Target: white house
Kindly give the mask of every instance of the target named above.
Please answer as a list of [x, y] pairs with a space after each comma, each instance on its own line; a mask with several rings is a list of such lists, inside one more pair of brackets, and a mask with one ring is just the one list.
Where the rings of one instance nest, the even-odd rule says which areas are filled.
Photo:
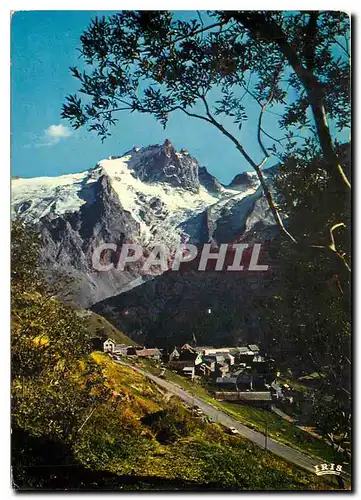
[[230, 366], [233, 366], [235, 362], [235, 357], [229, 353], [226, 353], [224, 357], [225, 357], [226, 361], [228, 361]]
[[103, 344], [103, 351], [106, 352], [113, 352], [115, 347], [116, 343], [114, 340], [109, 338]]
[[192, 367], [188, 366], [183, 368], [182, 372], [184, 376], [193, 380], [195, 375], [195, 368], [193, 365]]
[[252, 351], [255, 355], [259, 354], [260, 350], [261, 349], [257, 346], [259, 345], [252, 344], [250, 345], [248, 345], [250, 351]]
[[225, 347], [217, 348], [210, 347], [210, 348], [205, 347], [203, 351], [204, 355], [215, 355], [220, 353], [224, 354], [225, 353], [229, 353], [230, 349], [230, 348]]

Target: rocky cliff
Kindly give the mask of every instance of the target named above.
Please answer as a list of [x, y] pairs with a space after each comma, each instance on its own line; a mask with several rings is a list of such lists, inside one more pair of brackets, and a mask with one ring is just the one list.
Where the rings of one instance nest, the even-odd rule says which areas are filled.
[[[224, 186], [183, 148], [179, 153], [167, 139], [163, 145], [155, 145], [142, 148], [135, 147], [121, 156], [113, 156], [101, 161], [94, 167], [81, 173], [52, 177], [12, 179], [12, 216], [20, 218], [39, 227], [44, 241], [42, 256], [44, 267], [50, 280], [57, 281], [61, 275], [71, 276], [72, 284], [71, 294], [66, 298], [78, 306], [87, 307], [106, 298], [123, 293], [148, 281], [152, 276], [142, 275], [137, 264], [127, 267], [125, 271], [115, 269], [105, 272], [95, 270], [92, 263], [93, 251], [103, 243], [114, 243], [119, 250], [123, 242], [139, 243], [145, 248], [151, 248], [153, 244], [164, 243], [173, 248], [183, 242], [201, 244], [209, 242], [218, 243], [246, 240], [266, 240], [272, 237], [275, 226], [257, 179], [253, 173], [243, 173], [236, 177], [229, 186]], [[271, 184], [273, 173], [271, 169], [264, 174]], [[113, 258], [109, 255], [102, 255], [105, 260]]]

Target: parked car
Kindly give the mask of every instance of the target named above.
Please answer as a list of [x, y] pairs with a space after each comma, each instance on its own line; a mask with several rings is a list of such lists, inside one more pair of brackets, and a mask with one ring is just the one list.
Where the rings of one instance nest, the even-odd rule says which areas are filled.
[[227, 432], [230, 434], [234, 435], [238, 435], [239, 433], [239, 432], [236, 428], [232, 427], [228, 427], [230, 428], [227, 428]]
[[193, 414], [196, 416], [200, 416], [199, 417], [204, 415], [204, 412], [197, 406], [193, 406], [191, 409]]

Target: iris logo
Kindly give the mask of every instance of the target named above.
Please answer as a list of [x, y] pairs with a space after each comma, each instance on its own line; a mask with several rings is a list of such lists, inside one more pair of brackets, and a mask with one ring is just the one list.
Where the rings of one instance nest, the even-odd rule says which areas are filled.
[[314, 466], [315, 472], [318, 476], [330, 474], [336, 475], [340, 475], [342, 472], [342, 465], [337, 465], [333, 463], [327, 464], [328, 463], [325, 463]]

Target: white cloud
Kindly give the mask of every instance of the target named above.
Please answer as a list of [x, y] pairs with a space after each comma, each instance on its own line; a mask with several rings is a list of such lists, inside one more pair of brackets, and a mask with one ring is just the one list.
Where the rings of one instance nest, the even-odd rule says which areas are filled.
[[62, 140], [72, 135], [73, 131], [69, 128], [61, 124], [56, 125], [50, 125], [43, 133], [43, 134], [35, 144], [35, 147], [50, 147], [57, 144]]
[[57, 138], [61, 138], [68, 137], [72, 135], [72, 131], [67, 127], [61, 124], [57, 125], [52, 125], [48, 127], [45, 132], [46, 135], [52, 137]]

